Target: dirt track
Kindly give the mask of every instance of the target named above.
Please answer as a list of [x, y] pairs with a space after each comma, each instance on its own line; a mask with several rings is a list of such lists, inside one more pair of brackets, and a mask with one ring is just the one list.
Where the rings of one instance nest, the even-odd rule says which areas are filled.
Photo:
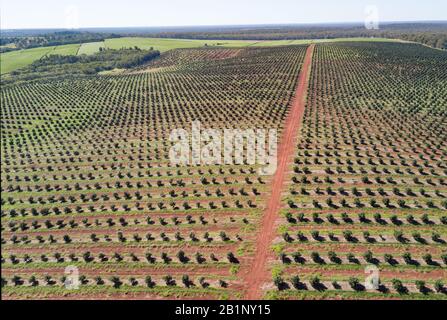
[[278, 151], [278, 168], [271, 182], [272, 192], [269, 196], [268, 204], [262, 222], [256, 244], [256, 252], [254, 261], [245, 279], [247, 285], [246, 300], [257, 300], [262, 298], [262, 284], [267, 281], [269, 276], [266, 264], [268, 259], [269, 251], [269, 247], [275, 236], [274, 231], [274, 226], [281, 204], [281, 194], [284, 188], [286, 175], [290, 161], [293, 157], [295, 149], [297, 135], [299, 131], [304, 113], [314, 46], [312, 44], [307, 50], [303, 65], [301, 70], [295, 95], [291, 106], [291, 110], [286, 121], [281, 142]]

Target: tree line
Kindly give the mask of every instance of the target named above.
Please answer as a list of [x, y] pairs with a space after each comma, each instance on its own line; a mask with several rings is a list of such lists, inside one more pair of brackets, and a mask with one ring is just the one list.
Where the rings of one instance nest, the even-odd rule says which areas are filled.
[[152, 37], [171, 38], [177, 38], [211, 40], [295, 40], [318, 39], [353, 38], [355, 37], [399, 39], [421, 43], [436, 48], [447, 49], [447, 23], [405, 23], [400, 24], [387, 24], [382, 26], [377, 30], [368, 30], [362, 25], [295, 26], [263, 27], [254, 27], [242, 29], [239, 28], [207, 31], [208, 30], [189, 32], [164, 32], [156, 34], [151, 34]]
[[92, 75], [104, 71], [116, 69], [129, 69], [146, 63], [158, 57], [161, 53], [156, 50], [142, 50], [136, 47], [131, 49], [125, 48], [117, 50], [111, 49], [101, 49], [98, 53], [91, 55], [68, 56], [60, 55], [49, 55], [45, 56], [23, 69], [11, 72], [11, 79], [5, 79], [4, 82], [13, 82], [19, 80], [31, 80], [46, 77], [46, 78], [58, 76], [71, 75]]

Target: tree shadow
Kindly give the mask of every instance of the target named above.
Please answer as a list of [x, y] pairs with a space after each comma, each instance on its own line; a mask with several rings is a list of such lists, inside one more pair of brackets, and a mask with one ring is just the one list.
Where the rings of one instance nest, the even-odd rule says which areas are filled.
[[323, 283], [319, 282], [311, 284], [314, 289], [320, 292], [326, 291], [328, 289]]
[[380, 261], [376, 258], [373, 257], [373, 258], [367, 260], [368, 263], [375, 265], [379, 265], [380, 263]]
[[325, 265], [326, 263], [324, 259], [323, 259], [319, 256], [317, 257], [313, 257], [312, 260], [316, 263], [321, 265]]
[[295, 257], [294, 260], [296, 263], [302, 264], [306, 263], [307, 260], [303, 257]]
[[281, 260], [283, 264], [290, 264], [292, 263], [292, 259], [288, 258], [290, 257], [285, 256], [284, 258], [283, 256]]
[[432, 292], [434, 291], [429, 288], [425, 286], [423, 286], [423, 287], [419, 289], [422, 294], [426, 295], [432, 293], [434, 293]]
[[380, 292], [386, 294], [390, 292], [390, 291], [385, 285], [381, 284], [380, 283], [378, 290]]
[[339, 238], [338, 237], [334, 235], [330, 235], [329, 238], [332, 242], [338, 242], [339, 240]]
[[283, 281], [283, 283], [282, 281], [279, 285], [278, 283], [278, 290], [280, 291], [284, 291], [290, 289], [290, 288], [289, 284]]
[[331, 262], [335, 263], [336, 264], [341, 264], [342, 262], [342, 260], [338, 257], [333, 257], [332, 259], [331, 257]]
[[359, 283], [358, 283], [353, 286], [353, 290], [355, 290], [357, 292], [361, 292], [365, 291], [366, 287], [365, 289], [365, 286]]
[[294, 287], [296, 288], [294, 289], [301, 290], [306, 290], [307, 292], [308, 288], [307, 285], [304, 283], [301, 282], [297, 283]]
[[391, 266], [395, 266], [399, 264], [399, 263], [396, 259], [392, 258], [387, 261]]
[[373, 243], [377, 243], [377, 240], [375, 238], [369, 237], [365, 237], [366, 242], [373, 244]]

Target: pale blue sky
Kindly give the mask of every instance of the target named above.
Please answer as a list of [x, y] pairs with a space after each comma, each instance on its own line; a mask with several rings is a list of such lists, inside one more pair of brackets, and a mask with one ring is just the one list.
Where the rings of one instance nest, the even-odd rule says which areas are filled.
[[365, 8], [369, 5], [377, 6], [380, 21], [447, 20], [447, 0], [441, 0], [259, 0], [0, 0], [1, 22], [2, 28], [53, 28], [76, 27], [174, 26], [205, 25], [299, 23], [340, 22], [361, 22], [365, 20]]

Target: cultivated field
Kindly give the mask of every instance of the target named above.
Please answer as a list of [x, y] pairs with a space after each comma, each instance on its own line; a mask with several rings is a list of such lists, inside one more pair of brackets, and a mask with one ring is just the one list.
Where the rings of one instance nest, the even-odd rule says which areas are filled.
[[[69, 75], [52, 80], [3, 84], [1, 91], [2, 299], [42, 298], [97, 299], [257, 299], [446, 299], [447, 233], [447, 53], [414, 44], [368, 41], [303, 44], [283, 42], [280, 47], [222, 41], [195, 42], [199, 48], [179, 48], [168, 40], [130, 39], [105, 40], [105, 47], [153, 47], [165, 52], [161, 57], [145, 65], [115, 74], [73, 77]], [[258, 165], [230, 165], [172, 166], [169, 160], [170, 132], [180, 127], [190, 131], [192, 121], [200, 121], [204, 128], [277, 129], [279, 133], [278, 170], [273, 177], [258, 175]], [[64, 288], [69, 265], [78, 269], [82, 285], [76, 291]], [[367, 271], [379, 272], [381, 284], [378, 290], [364, 288]], [[89, 53], [99, 50], [99, 43], [75, 49]], [[75, 46], [59, 51], [68, 54]]]
[[[188, 55], [192, 58], [174, 59], [166, 56], [156, 63], [168, 66], [168, 71], [138, 72], [115, 76], [100, 76], [79, 80], [69, 78], [26, 84], [4, 86], [1, 93], [2, 111], [2, 276], [7, 283], [2, 292], [3, 298], [48, 298], [66, 295], [71, 298], [91, 297], [102, 298], [179, 298], [243, 298], [244, 285], [240, 275], [247, 271], [252, 262], [258, 223], [269, 191], [268, 179], [257, 175], [257, 167], [248, 165], [184, 167], [172, 167], [168, 159], [170, 131], [175, 128], [189, 129], [194, 119], [209, 128], [251, 128], [254, 124], [259, 128], [274, 128], [281, 130], [295, 86], [306, 47], [293, 47], [235, 50], [223, 49], [189, 50]], [[78, 266], [83, 284], [80, 289], [72, 291], [63, 289], [66, 266]]]
[[[409, 44], [350, 44], [320, 44], [315, 49], [308, 100], [295, 158], [291, 160], [288, 190], [284, 195], [283, 208], [277, 222], [280, 226], [274, 244], [274, 251], [269, 264], [273, 272], [275, 284], [284, 290], [269, 289], [268, 297], [292, 299], [307, 298], [446, 298], [445, 294], [441, 293], [439, 281], [447, 280], [446, 266], [447, 216], [447, 121], [447, 53]], [[377, 266], [382, 284], [380, 289], [366, 292], [364, 282], [366, 266]]]

